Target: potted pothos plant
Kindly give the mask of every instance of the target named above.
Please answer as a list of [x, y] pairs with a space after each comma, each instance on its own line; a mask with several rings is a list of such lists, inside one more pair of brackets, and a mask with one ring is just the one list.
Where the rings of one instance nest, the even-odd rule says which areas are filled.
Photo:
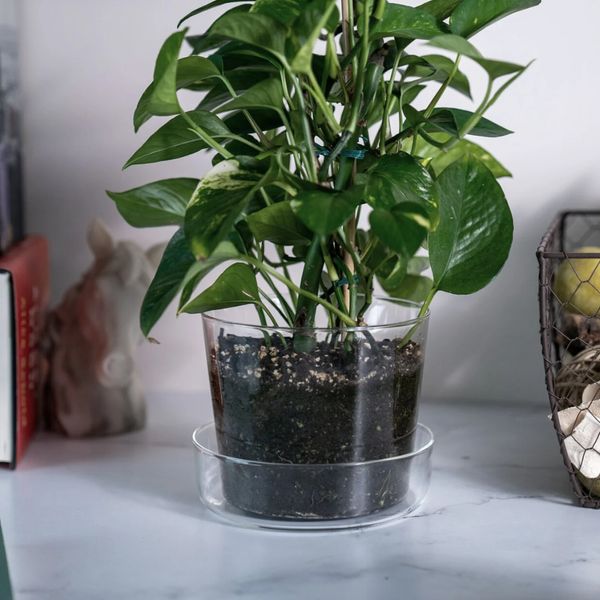
[[[345, 518], [372, 513], [396, 505], [407, 492], [406, 473], [391, 477], [381, 460], [412, 450], [428, 311], [436, 293], [471, 294], [483, 288], [497, 275], [508, 257], [513, 235], [512, 215], [498, 180], [510, 173], [472, 138], [504, 136], [512, 132], [484, 116], [527, 67], [482, 56], [469, 38], [500, 18], [538, 4], [541, 0], [430, 0], [415, 8], [385, 0], [216, 0], [202, 5], [182, 19], [180, 26], [216, 6], [231, 5], [199, 36], [180, 28], [160, 48], [153, 79], [134, 112], [135, 130], [154, 117], [169, 117], [128, 160], [125, 167], [175, 159], [205, 150], [213, 153], [213, 168], [200, 179], [180, 178], [159, 181], [121, 193], [110, 193], [124, 219], [135, 227], [177, 226], [141, 309], [141, 325], [145, 336], [178, 294], [180, 313], [203, 313], [219, 449], [226, 455], [258, 462], [324, 465], [322, 475], [279, 477], [267, 469], [247, 477], [242, 466], [223, 475], [227, 500], [243, 510], [269, 516], [300, 518]], [[449, 88], [471, 99], [473, 91], [460, 63], [470, 60], [487, 73], [487, 87], [470, 111], [443, 103]], [[325, 465], [362, 464], [360, 474], [335, 476]], [[203, 94], [200, 100], [185, 108], [179, 90]], [[213, 285], [201, 287], [204, 278], [215, 269], [221, 269]]]

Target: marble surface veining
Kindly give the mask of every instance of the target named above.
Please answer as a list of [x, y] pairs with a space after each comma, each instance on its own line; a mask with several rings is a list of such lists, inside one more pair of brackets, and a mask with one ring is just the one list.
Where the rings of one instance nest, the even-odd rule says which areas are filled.
[[151, 398], [149, 429], [131, 436], [91, 441], [67, 441], [51, 435], [38, 436], [17, 472], [0, 471], [0, 512], [17, 600], [215, 600], [240, 598], [250, 600], [397, 600], [596, 599], [600, 596], [600, 512], [575, 507], [544, 405], [427, 404], [421, 410], [421, 420], [432, 428], [437, 438], [432, 486], [424, 506], [412, 516], [388, 526], [334, 533], [288, 533], [241, 529], [220, 522], [200, 505], [196, 495], [190, 434], [195, 426], [210, 419], [207, 396], [162, 396]]

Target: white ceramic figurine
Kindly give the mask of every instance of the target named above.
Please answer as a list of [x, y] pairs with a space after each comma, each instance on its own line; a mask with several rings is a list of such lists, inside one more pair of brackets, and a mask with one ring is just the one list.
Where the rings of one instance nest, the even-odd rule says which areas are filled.
[[163, 246], [152, 247], [147, 253], [134, 243], [129, 241], [115, 242], [102, 222], [95, 219], [88, 229], [88, 243], [96, 259], [78, 284], [67, 291], [60, 305], [51, 313], [49, 321], [49, 363], [48, 384], [51, 426], [71, 437], [101, 436], [122, 433], [142, 428], [145, 423], [145, 404], [142, 387], [136, 370], [134, 357], [136, 349], [143, 340], [139, 324], [139, 311], [143, 298], [156, 268]]

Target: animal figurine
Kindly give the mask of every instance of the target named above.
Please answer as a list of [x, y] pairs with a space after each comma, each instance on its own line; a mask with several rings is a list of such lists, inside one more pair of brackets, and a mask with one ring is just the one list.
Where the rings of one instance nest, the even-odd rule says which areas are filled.
[[139, 324], [139, 309], [154, 273], [164, 246], [156, 246], [145, 252], [135, 243], [128, 241], [114, 242], [105, 225], [99, 220], [94, 220], [89, 227], [87, 239], [94, 256], [94, 262], [78, 284], [67, 291], [61, 303], [49, 316], [48, 335], [48, 393], [50, 401], [49, 419], [51, 428], [75, 438], [118, 434], [144, 428], [146, 415], [144, 395], [136, 369], [134, 357], [136, 349], [143, 340]]

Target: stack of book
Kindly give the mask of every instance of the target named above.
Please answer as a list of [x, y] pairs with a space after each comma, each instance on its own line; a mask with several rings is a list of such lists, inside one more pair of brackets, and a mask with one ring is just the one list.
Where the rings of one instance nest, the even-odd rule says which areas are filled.
[[38, 236], [26, 236], [24, 232], [21, 167], [21, 148], [19, 130], [19, 113], [17, 55], [16, 0], [1, 0], [0, 5], [0, 463], [14, 467], [23, 454], [37, 423], [36, 411], [42, 371], [40, 344], [49, 294], [48, 250], [46, 241]]

